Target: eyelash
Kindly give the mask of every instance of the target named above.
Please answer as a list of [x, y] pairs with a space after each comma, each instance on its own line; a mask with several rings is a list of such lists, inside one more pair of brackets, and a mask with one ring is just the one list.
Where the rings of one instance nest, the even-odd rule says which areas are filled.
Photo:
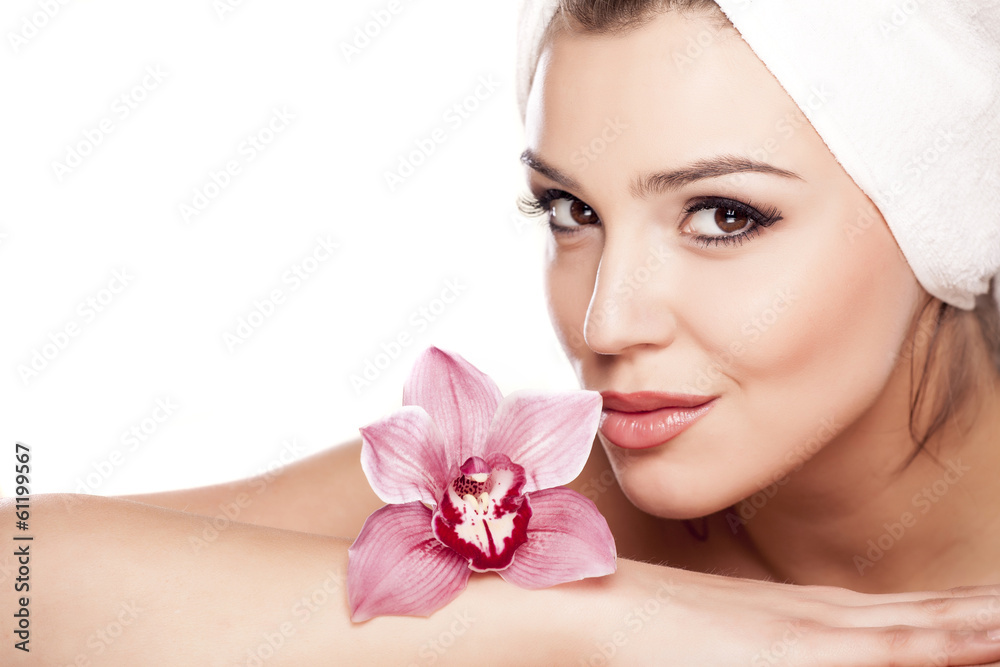
[[[740, 233], [728, 236], [694, 236], [695, 240], [705, 246], [710, 246], [739, 244], [760, 233], [760, 229], [769, 227], [782, 218], [780, 211], [772, 206], [759, 209], [749, 201], [745, 202], [725, 197], [710, 196], [702, 198], [684, 209], [685, 213], [689, 216], [697, 211], [724, 208], [745, 216], [753, 222], [752, 226]], [[552, 202], [562, 198], [583, 202], [576, 197], [564, 191], [551, 189], [544, 191], [539, 197], [523, 194], [517, 198], [517, 208], [528, 217], [538, 217], [549, 213]], [[575, 234], [582, 228], [571, 229], [559, 226], [546, 219], [547, 225], [554, 234]]]

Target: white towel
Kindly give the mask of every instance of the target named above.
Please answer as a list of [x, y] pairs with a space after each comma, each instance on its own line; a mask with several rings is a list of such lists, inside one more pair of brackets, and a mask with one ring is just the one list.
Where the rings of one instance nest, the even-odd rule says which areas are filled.
[[[994, 279], [994, 295], [1000, 308], [1000, 0], [716, 0], [746, 42], [794, 100], [848, 174], [878, 207], [918, 280], [929, 293], [964, 310], [974, 308], [976, 295], [985, 293]], [[522, 119], [544, 32], [558, 5], [556, 0], [523, 0], [518, 35], [518, 98]], [[815, 89], [826, 92], [827, 102], [816, 105]]]

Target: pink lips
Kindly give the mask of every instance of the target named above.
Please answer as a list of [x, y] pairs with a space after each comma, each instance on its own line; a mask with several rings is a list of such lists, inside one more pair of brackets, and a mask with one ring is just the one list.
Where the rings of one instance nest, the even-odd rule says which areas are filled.
[[602, 392], [604, 408], [600, 425], [600, 432], [616, 446], [627, 449], [644, 449], [663, 444], [682, 432], [709, 411], [716, 397], [643, 391], [626, 394], [612, 391]]

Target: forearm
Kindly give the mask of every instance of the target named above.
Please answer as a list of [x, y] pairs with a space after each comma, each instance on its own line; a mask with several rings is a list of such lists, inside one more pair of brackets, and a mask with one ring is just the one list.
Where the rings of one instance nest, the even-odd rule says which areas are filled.
[[[264, 526], [353, 539], [357, 535], [367, 516], [383, 505], [382, 501], [374, 494], [360, 465], [361, 440], [357, 439], [320, 452], [280, 469], [248, 479], [205, 487], [122, 497], [130, 500], [204, 516], [202, 523], [204, 532], [210, 535], [214, 524], [223, 524], [232, 520]], [[597, 443], [583, 472], [568, 486], [593, 500], [607, 519], [621, 555], [641, 560], [658, 561], [663, 559], [662, 529], [661, 520], [642, 513], [627, 500], [618, 486], [601, 446]]]
[[[966, 588], [935, 594], [918, 593], [872, 596], [834, 588], [789, 586], [706, 575], [620, 559], [616, 574], [535, 591], [522, 590], [493, 574], [474, 574], [466, 590], [429, 618], [381, 617], [357, 625], [350, 622], [345, 586], [348, 540], [237, 523], [226, 524], [210, 541], [199, 538], [202, 517], [123, 500], [81, 496], [76, 504], [65, 504], [68, 495], [32, 498], [29, 573], [3, 560], [0, 617], [0, 664], [93, 665], [404, 665], [703, 664], [724, 665], [771, 664], [778, 653], [793, 663], [843, 667], [877, 664], [924, 665], [932, 655], [936, 664], [982, 664], [1000, 659], [1000, 644], [986, 632], [998, 625], [999, 587]], [[14, 633], [20, 609], [28, 609], [29, 653], [17, 649]], [[13, 516], [13, 499], [2, 499], [0, 516]], [[14, 591], [14, 576], [31, 584], [28, 590]], [[4, 532], [13, 552], [12, 534]]]
[[[588, 583], [524, 592], [492, 575], [474, 576], [465, 592], [430, 618], [383, 617], [361, 624], [350, 623], [345, 586], [348, 540], [232, 523], [219, 530], [213, 541], [203, 539], [199, 517], [121, 500], [82, 496], [79, 504], [67, 506], [59, 495], [33, 498], [30, 592], [16, 594], [30, 597], [31, 653], [15, 650], [11, 619], [18, 604], [11, 585], [3, 592], [2, 664], [250, 664], [271, 654], [265, 664], [430, 664], [455, 664], [482, 661], [487, 650], [490, 664], [549, 665], [562, 661], [582, 630], [594, 624], [583, 616], [595, 610], [581, 601], [594, 592]], [[7, 500], [0, 503], [0, 515], [13, 513]]]

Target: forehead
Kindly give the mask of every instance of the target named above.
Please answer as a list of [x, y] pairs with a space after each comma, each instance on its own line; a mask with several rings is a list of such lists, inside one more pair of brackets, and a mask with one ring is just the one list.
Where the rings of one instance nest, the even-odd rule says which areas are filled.
[[601, 148], [602, 162], [611, 163], [617, 157], [626, 157], [631, 170], [657, 169], [720, 154], [744, 155], [787, 168], [805, 153], [825, 148], [794, 103], [734, 29], [720, 26], [718, 20], [701, 14], [665, 12], [634, 30], [612, 35], [595, 35], [569, 29], [556, 30], [541, 53], [527, 107], [525, 126], [528, 147], [559, 168], [573, 174], [572, 165], [586, 148]]

